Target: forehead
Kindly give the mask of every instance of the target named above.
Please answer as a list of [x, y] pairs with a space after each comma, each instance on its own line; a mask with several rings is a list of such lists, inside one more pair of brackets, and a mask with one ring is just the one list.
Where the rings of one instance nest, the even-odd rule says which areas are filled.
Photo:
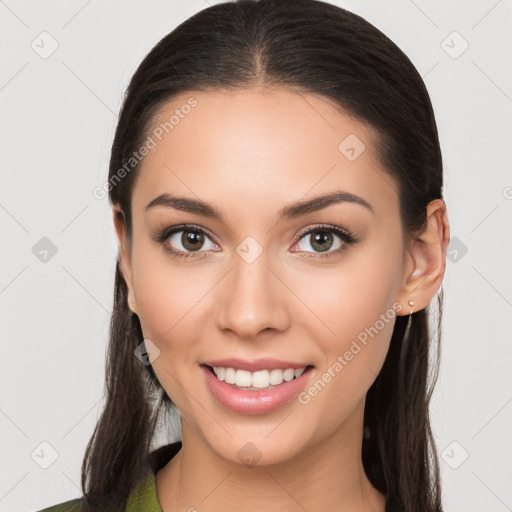
[[378, 210], [389, 210], [389, 204], [397, 202], [396, 185], [378, 161], [375, 146], [377, 134], [371, 127], [346, 114], [332, 100], [312, 94], [302, 94], [283, 88], [266, 89], [256, 88], [233, 91], [223, 90], [190, 92], [181, 94], [163, 106], [155, 117], [149, 135], [153, 141], [152, 148], [142, 162], [133, 195], [133, 209], [141, 211], [155, 197], [166, 192], [200, 198], [222, 206], [264, 204], [269, 208], [275, 205], [275, 212], [285, 203], [337, 189], [342, 189], [362, 197]]

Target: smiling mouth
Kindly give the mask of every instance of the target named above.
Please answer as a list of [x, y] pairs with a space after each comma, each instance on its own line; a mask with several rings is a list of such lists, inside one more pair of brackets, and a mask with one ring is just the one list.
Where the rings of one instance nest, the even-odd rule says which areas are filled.
[[281, 369], [263, 370], [252, 372], [245, 370], [239, 370], [232, 368], [213, 367], [206, 364], [202, 364], [220, 381], [222, 381], [231, 386], [238, 389], [253, 390], [264, 390], [271, 389], [284, 383], [289, 382], [298, 378], [303, 374], [314, 368], [311, 364], [299, 369]]

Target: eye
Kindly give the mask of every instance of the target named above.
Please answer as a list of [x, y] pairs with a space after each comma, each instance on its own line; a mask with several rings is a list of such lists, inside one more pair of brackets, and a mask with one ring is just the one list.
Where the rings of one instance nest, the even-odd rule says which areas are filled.
[[[207, 253], [211, 251], [219, 251], [219, 247], [205, 230], [197, 225], [188, 224], [168, 227], [152, 236], [153, 240], [162, 245], [167, 252], [171, 254], [173, 258], [185, 258], [183, 259], [209, 257], [209, 254], [199, 256], [199, 253]], [[305, 257], [309, 259], [325, 258], [345, 250], [351, 245], [359, 241], [355, 234], [347, 230], [337, 226], [323, 224], [315, 227], [299, 235], [300, 237], [293, 247], [298, 247], [300, 252], [309, 253], [304, 246], [308, 244], [316, 251]]]
[[[177, 225], [165, 229], [152, 238], [157, 242], [164, 246], [165, 249], [175, 257], [180, 258], [196, 257], [194, 253], [206, 252], [219, 247], [211, 239], [207, 232], [201, 227], [194, 225]], [[203, 252], [201, 249], [205, 249]]]
[[347, 249], [352, 244], [354, 244], [359, 240], [354, 234], [347, 230], [337, 226], [325, 225], [320, 225], [309, 230], [301, 235], [299, 240], [294, 246], [298, 247], [300, 252], [310, 252], [305, 249], [309, 244], [317, 252], [307, 257], [312, 259], [328, 257], [334, 253], [338, 253]]

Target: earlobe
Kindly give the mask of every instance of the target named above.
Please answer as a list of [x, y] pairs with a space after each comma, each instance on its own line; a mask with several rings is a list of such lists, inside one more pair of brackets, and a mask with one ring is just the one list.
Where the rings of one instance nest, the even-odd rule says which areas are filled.
[[449, 226], [445, 203], [442, 199], [437, 199], [430, 202], [427, 208], [427, 221], [425, 229], [411, 240], [407, 252], [407, 258], [409, 262], [400, 294], [399, 301], [402, 305], [404, 313], [408, 311], [407, 302], [412, 299], [415, 311], [425, 308], [436, 294], [442, 282], [446, 266], [446, 255], [449, 238]]
[[128, 296], [127, 301], [128, 307], [132, 313], [137, 314], [137, 312], [135, 306], [134, 306], [132, 297], [133, 295], [130, 288], [128, 290]]

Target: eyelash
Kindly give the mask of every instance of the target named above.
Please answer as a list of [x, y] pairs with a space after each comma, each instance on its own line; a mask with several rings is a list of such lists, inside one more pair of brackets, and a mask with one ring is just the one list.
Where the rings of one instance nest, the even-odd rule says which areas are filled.
[[[317, 232], [321, 232], [335, 233], [343, 242], [342, 246], [334, 250], [329, 251], [325, 253], [307, 253], [313, 255], [305, 257], [308, 259], [322, 259], [330, 257], [334, 254], [338, 254], [345, 250], [350, 246], [359, 242], [359, 238], [352, 232], [346, 229], [337, 226], [325, 224], [319, 224], [298, 235], [298, 240], [292, 245], [295, 245], [303, 238], [307, 235]], [[185, 260], [191, 258], [195, 258], [195, 254], [201, 252], [207, 251], [201, 251], [184, 253], [184, 252], [173, 248], [165, 243], [172, 235], [180, 231], [191, 232], [200, 232], [212, 240], [212, 237], [206, 230], [195, 224], [182, 224], [166, 228], [157, 233], [152, 238], [155, 242], [163, 246], [166, 251], [174, 258], [181, 258]], [[298, 251], [302, 253], [307, 251]], [[210, 254], [205, 257], [210, 257]]]

